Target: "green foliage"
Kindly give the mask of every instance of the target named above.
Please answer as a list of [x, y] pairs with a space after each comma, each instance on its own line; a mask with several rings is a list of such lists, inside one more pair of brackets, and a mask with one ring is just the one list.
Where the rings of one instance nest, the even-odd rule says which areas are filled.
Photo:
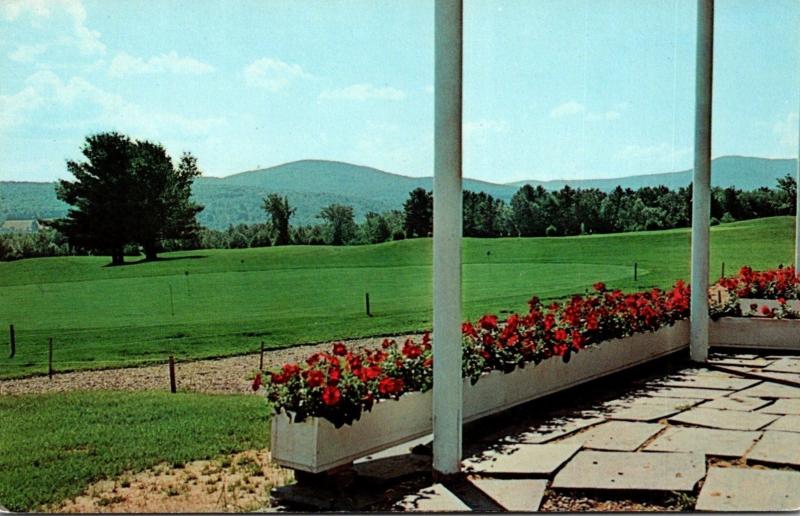
[[[103, 267], [103, 257], [63, 257], [0, 262], [0, 321], [15, 324], [17, 332], [17, 357], [0, 352], [0, 378], [47, 373], [47, 339], [53, 336], [56, 371], [62, 371], [163, 362], [171, 352], [180, 360], [234, 355], [257, 351], [262, 338], [269, 349], [343, 338], [417, 331], [431, 326], [431, 239], [413, 239], [373, 245], [351, 246], [284, 246], [258, 249], [206, 250], [170, 253], [157, 262], [142, 262], [123, 267]], [[666, 287], [689, 276], [689, 229], [555, 238], [529, 238], [465, 239], [463, 245], [463, 318], [475, 319], [486, 312], [500, 313], [504, 310], [525, 310], [532, 293], [548, 300], [582, 292], [598, 280], [625, 290], [639, 290], [646, 286]], [[736, 223], [711, 229], [711, 270], [719, 275], [722, 260], [730, 272], [745, 264], [761, 270], [793, 260], [793, 218], [785, 217]], [[364, 292], [369, 292], [373, 318], [364, 314]], [[639, 263], [639, 281], [633, 282], [632, 262]]]
[[346, 244], [352, 242], [356, 237], [357, 228], [354, 219], [352, 207], [336, 204], [331, 204], [320, 211], [319, 218], [323, 219], [326, 223], [325, 231], [328, 236], [325, 242], [336, 246]]
[[417, 237], [426, 237], [432, 235], [433, 225], [433, 198], [432, 193], [422, 188], [417, 188], [410, 192], [408, 197], [403, 206], [405, 217], [404, 225], [405, 235], [410, 238]]
[[34, 511], [46, 504], [52, 504], [79, 494], [92, 482], [117, 476], [127, 471], [139, 471], [163, 462], [184, 463], [193, 460], [210, 459], [218, 455], [268, 446], [268, 406], [260, 396], [203, 395], [191, 393], [131, 392], [73, 392], [56, 394], [0, 397], [0, 500], [0, 504], [12, 511]]
[[190, 200], [192, 181], [201, 174], [197, 167], [195, 157], [184, 153], [176, 170], [162, 145], [144, 141], [134, 141], [123, 135], [111, 132], [88, 136], [82, 150], [85, 162], [67, 161], [67, 167], [75, 181], [60, 180], [56, 192], [58, 198], [71, 206], [66, 217], [52, 222], [52, 226], [66, 236], [72, 246], [102, 254], [110, 254], [114, 265], [123, 264], [125, 246], [134, 243], [143, 246], [147, 260], [155, 259], [162, 241], [166, 239], [185, 239], [193, 236], [199, 228], [195, 217], [203, 208]]
[[274, 193], [268, 195], [263, 201], [263, 208], [267, 213], [270, 218], [271, 224], [275, 232], [274, 239], [274, 245], [286, 245], [290, 243], [290, 219], [296, 210], [290, 207], [288, 200], [286, 196], [282, 197]]

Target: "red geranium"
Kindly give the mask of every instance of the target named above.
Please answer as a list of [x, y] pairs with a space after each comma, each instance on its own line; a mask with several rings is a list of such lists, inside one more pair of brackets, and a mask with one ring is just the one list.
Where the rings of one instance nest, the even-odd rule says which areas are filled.
[[323, 402], [328, 406], [332, 406], [336, 405], [340, 402], [341, 398], [341, 393], [340, 389], [334, 386], [328, 386], [323, 390], [322, 397]]
[[343, 356], [347, 354], [347, 349], [346, 347], [343, 343], [339, 342], [333, 345], [333, 354], [339, 356]]

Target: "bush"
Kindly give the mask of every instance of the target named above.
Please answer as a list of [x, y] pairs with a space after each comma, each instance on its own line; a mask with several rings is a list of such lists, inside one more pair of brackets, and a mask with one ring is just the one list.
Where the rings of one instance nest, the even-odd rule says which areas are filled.
[[721, 219], [720, 218], [720, 223], [725, 224], [731, 223], [736, 221], [736, 220], [729, 212], [725, 212]]
[[717, 226], [720, 224], [720, 220], [715, 217], [712, 217], [710, 223], [711, 226]]
[[555, 236], [556, 236], [557, 232], [557, 228], [553, 225], [549, 225], [546, 229], [545, 232], [546, 236], [550, 237]]
[[395, 231], [392, 236], [392, 240], [404, 240], [405, 238], [405, 233], [402, 231]]

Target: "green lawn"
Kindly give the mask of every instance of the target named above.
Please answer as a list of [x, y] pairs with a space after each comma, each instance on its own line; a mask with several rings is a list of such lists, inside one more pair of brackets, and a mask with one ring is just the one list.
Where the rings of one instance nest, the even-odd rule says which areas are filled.
[[[0, 264], [0, 343], [7, 342], [7, 324], [13, 323], [17, 331], [17, 356], [11, 360], [5, 350], [0, 357], [0, 378], [46, 373], [47, 337], [53, 337], [56, 369], [61, 371], [164, 361], [173, 352], [179, 360], [239, 354], [256, 350], [262, 338], [268, 347], [280, 347], [307, 342], [420, 330], [431, 326], [431, 239], [417, 239], [376, 245], [347, 247], [309, 246], [237, 250], [211, 250], [165, 254], [163, 261], [110, 268], [105, 257], [40, 258]], [[556, 299], [582, 291], [598, 280], [623, 289], [670, 286], [676, 279], [689, 277], [689, 229], [563, 238], [464, 239], [464, 317], [474, 318], [487, 311], [524, 310], [530, 295]], [[718, 278], [722, 260], [730, 273], [745, 263], [761, 269], [792, 261], [793, 217], [779, 217], [712, 227], [712, 279]], [[369, 291], [373, 317], [364, 314], [364, 293]], [[639, 263], [639, 281], [633, 282], [633, 262]]]
[[149, 392], [75, 392], [61, 395], [0, 396], [0, 504], [13, 511], [32, 511], [38, 507], [78, 495], [93, 481], [117, 476], [127, 470], [139, 471], [165, 461], [176, 464], [251, 449], [268, 447], [268, 405], [261, 396], [180, 394]]

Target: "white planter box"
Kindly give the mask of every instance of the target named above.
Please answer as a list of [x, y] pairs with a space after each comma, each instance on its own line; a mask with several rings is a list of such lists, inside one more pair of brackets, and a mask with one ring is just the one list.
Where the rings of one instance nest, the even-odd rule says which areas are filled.
[[[667, 355], [688, 347], [689, 337], [689, 321], [681, 321], [670, 327], [663, 328], [653, 333], [641, 333], [627, 338], [612, 340], [572, 355], [570, 362], [565, 364], [560, 357], [551, 358], [536, 365], [531, 363], [508, 374], [496, 371], [486, 374], [473, 386], [465, 379], [463, 395], [463, 418], [466, 423], [509, 408]], [[279, 465], [313, 473], [319, 473], [362, 457], [430, 433], [432, 429], [432, 392], [405, 394], [400, 400], [382, 401], [353, 424], [336, 429], [333, 424], [323, 418], [310, 418], [300, 423], [292, 423], [284, 412], [272, 419], [271, 456]]]
[[[757, 312], [761, 307], [765, 305], [772, 309], [777, 309], [779, 305], [778, 300], [747, 298], [739, 298], [739, 304], [743, 314], [746, 315], [751, 312], [750, 306], [753, 304], [757, 304], [756, 314], [761, 315]], [[787, 300], [787, 307], [794, 311], [800, 311], [800, 300]]]
[[723, 317], [716, 321], [712, 321], [709, 330], [709, 345], [712, 346], [783, 350], [800, 350], [800, 320], [762, 318], [758, 317]]

